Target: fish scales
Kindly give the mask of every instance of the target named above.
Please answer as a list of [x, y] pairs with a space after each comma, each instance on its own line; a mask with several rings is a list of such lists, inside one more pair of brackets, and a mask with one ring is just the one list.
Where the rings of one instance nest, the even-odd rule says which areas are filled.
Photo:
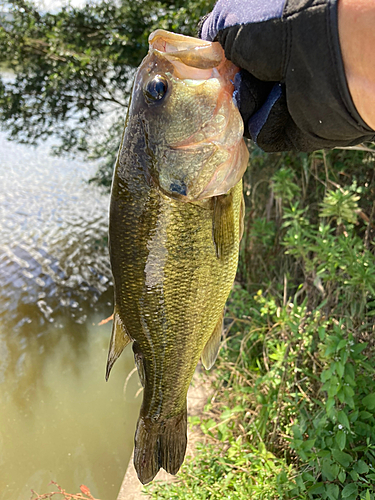
[[[247, 163], [247, 152], [242, 139], [242, 121], [231, 100], [233, 69], [224, 68], [222, 77], [216, 67], [219, 61], [226, 64], [217, 44], [196, 40], [203, 48], [203, 55], [185, 59], [199, 65], [202, 57], [206, 58], [201, 69], [181, 64], [187, 54], [178, 55], [173, 47], [195, 40], [159, 30], [151, 38], [150, 51], [137, 72], [126, 124], [113, 179], [110, 210], [110, 254], [115, 292], [114, 322], [106, 375], [127, 344], [132, 342], [136, 365], [144, 389], [142, 405], [136, 431], [134, 460], [139, 479], [144, 483], [151, 481], [161, 466], [175, 475], [183, 460], [186, 447], [186, 394], [200, 356], [207, 368], [213, 364], [219, 345], [224, 307], [235, 277], [243, 213], [242, 175]], [[221, 167], [226, 160], [231, 182], [226, 182], [225, 175], [216, 178], [216, 171]], [[235, 130], [228, 134], [222, 122], [226, 120]], [[165, 52], [160, 52], [159, 38]], [[218, 116], [226, 110], [227, 116]]]
[[[213, 206], [210, 199], [202, 206], [185, 203], [169, 198], [150, 186], [144, 177], [133, 184], [121, 183], [121, 196], [113, 195], [111, 206], [111, 256], [113, 273], [116, 277], [116, 300], [117, 312], [124, 318], [129, 336], [138, 343], [146, 361], [153, 360], [146, 370], [152, 380], [158, 380], [157, 387], [147, 385], [147, 390], [154, 391], [151, 398], [146, 397], [150, 416], [157, 416], [160, 406], [159, 390], [166, 375], [175, 374], [176, 378], [169, 387], [164, 387], [165, 402], [162, 417], [170, 417], [181, 411], [185, 403], [187, 388], [204, 346], [212, 332], [223, 309], [235, 276], [238, 254], [238, 242], [233, 242], [225, 247], [226, 259], [218, 259], [212, 237]], [[239, 213], [242, 193], [240, 184], [235, 187], [234, 206], [235, 231], [239, 235]], [[191, 361], [186, 375], [184, 366], [174, 369], [183, 363], [179, 355], [182, 351]], [[133, 168], [133, 154], [128, 158], [121, 158], [122, 168]], [[178, 343], [164, 345], [166, 335], [173, 337]], [[113, 248], [112, 240], [121, 241], [118, 254]], [[156, 351], [160, 354], [156, 359], [153, 355]], [[215, 300], [207, 301], [212, 295]], [[117, 173], [121, 179], [121, 170]], [[151, 332], [144, 337], [144, 332]]]

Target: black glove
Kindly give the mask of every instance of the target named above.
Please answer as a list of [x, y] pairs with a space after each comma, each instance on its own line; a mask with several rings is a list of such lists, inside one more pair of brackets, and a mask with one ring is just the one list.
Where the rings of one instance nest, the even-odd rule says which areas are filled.
[[200, 37], [207, 40], [218, 40], [224, 48], [226, 57], [242, 69], [235, 81], [236, 90], [234, 95], [245, 123], [245, 135], [251, 138], [265, 151], [271, 152], [293, 150], [308, 151], [339, 146], [349, 146], [375, 139], [375, 132], [362, 120], [352, 101], [346, 80], [339, 42], [337, 11], [337, 0], [219, 0], [211, 13], [201, 22]]

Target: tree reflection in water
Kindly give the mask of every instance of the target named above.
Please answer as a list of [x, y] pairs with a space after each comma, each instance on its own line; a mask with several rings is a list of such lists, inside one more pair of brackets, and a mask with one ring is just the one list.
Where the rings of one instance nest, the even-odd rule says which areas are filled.
[[108, 196], [85, 181], [95, 172], [95, 165], [58, 159], [47, 154], [50, 144], [34, 149], [8, 142], [0, 135], [0, 319], [0, 440], [2, 452], [0, 456], [0, 500], [29, 498], [31, 489], [48, 491], [48, 482], [55, 480], [73, 492], [83, 483], [89, 486], [93, 494], [100, 498], [115, 498], [131, 452], [133, 436], [140, 398], [133, 399], [139, 385], [135, 377], [127, 389], [127, 400], [123, 394], [123, 385], [127, 374], [134, 366], [130, 349], [106, 385], [104, 378], [106, 357], [111, 325], [98, 327], [97, 323], [112, 313], [112, 288], [107, 246]]

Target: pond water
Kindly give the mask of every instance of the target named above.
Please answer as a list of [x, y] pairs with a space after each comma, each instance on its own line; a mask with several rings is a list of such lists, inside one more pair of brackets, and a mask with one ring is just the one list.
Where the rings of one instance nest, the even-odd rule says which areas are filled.
[[81, 484], [88, 486], [95, 497], [107, 500], [116, 499], [130, 457], [140, 402], [138, 376], [133, 374], [125, 388], [125, 380], [134, 367], [132, 352], [129, 347], [116, 364], [107, 383], [104, 378], [111, 323], [98, 327], [99, 321], [111, 315], [113, 295], [107, 247], [108, 195], [86, 181], [94, 174], [96, 165], [53, 157], [48, 154], [50, 145], [34, 148], [8, 142], [4, 134], [0, 134], [0, 500], [25, 500], [30, 498], [32, 489], [40, 494], [52, 491], [49, 483], [54, 480], [70, 493], [77, 493]]

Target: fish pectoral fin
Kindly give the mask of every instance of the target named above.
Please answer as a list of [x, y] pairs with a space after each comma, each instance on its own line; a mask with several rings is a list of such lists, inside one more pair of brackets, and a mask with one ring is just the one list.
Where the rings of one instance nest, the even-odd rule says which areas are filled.
[[108, 382], [109, 375], [114, 363], [118, 358], [121, 354], [124, 349], [131, 341], [124, 324], [115, 308], [113, 318], [113, 323], [112, 332], [109, 349], [106, 370], [106, 379]]
[[240, 209], [239, 226], [239, 241], [241, 242], [243, 236], [244, 230], [245, 209], [245, 202], [243, 193], [242, 193]]
[[224, 309], [216, 325], [214, 330], [206, 344], [201, 355], [201, 359], [202, 363], [206, 370], [208, 370], [212, 367], [216, 360], [220, 347], [221, 338], [223, 329], [223, 325]]
[[213, 217], [212, 226], [213, 240], [216, 251], [216, 254], [219, 259], [224, 259], [226, 255], [232, 248], [236, 241], [235, 234], [235, 221], [234, 217], [233, 194], [231, 190], [228, 194], [217, 196], [213, 198]]
[[168, 472], [174, 475], [177, 473], [183, 462], [186, 450], [187, 440], [187, 414], [186, 404], [182, 412], [159, 423], [141, 415], [138, 420], [135, 436], [134, 459], [134, 464], [138, 477], [142, 484], [146, 484], [153, 480], [160, 468], [164, 468]]

